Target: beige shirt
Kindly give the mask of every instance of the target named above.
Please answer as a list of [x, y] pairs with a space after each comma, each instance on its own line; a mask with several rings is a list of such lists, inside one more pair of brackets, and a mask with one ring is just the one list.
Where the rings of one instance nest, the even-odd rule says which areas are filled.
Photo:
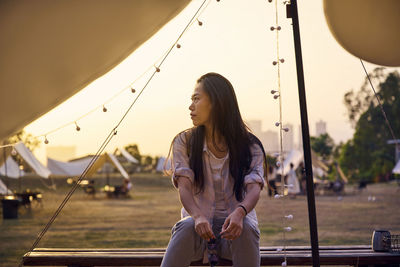
[[[194, 186], [193, 189], [193, 196], [195, 202], [202, 212], [205, 217], [211, 222], [215, 212], [215, 196], [214, 183], [212, 173], [212, 167], [210, 162], [211, 152], [209, 151], [205, 141], [203, 149], [204, 188], [203, 192], [196, 194]], [[172, 155], [172, 182], [177, 189], [177, 179], [180, 177], [187, 177], [194, 185], [194, 172], [189, 166], [189, 160], [186, 143], [185, 132], [183, 132], [177, 136], [173, 142]], [[258, 183], [263, 189], [264, 183], [263, 153], [259, 145], [254, 144], [250, 147], [252, 155], [252, 161], [250, 167], [250, 172], [244, 178], [244, 186], [253, 183]], [[229, 156], [227, 156], [223, 162], [221, 172], [223, 197], [225, 201], [225, 206], [229, 214], [233, 212], [237, 207], [239, 203], [236, 199], [233, 191], [234, 181], [229, 172]], [[255, 209], [248, 212], [248, 218], [256, 225], [258, 225]], [[181, 216], [182, 218], [190, 216], [186, 210], [182, 207]]]

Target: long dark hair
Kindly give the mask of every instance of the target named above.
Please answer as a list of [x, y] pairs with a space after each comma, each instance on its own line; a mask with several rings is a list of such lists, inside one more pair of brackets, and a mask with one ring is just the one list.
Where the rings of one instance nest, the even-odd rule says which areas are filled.
[[[257, 137], [250, 133], [248, 128], [243, 121], [239, 109], [235, 93], [232, 85], [226, 78], [219, 74], [215, 73], [208, 73], [198, 78], [197, 83], [202, 83], [204, 92], [208, 95], [211, 103], [211, 123], [213, 126], [212, 137], [213, 145], [217, 148], [214, 137], [216, 132], [224, 138], [229, 151], [229, 171], [234, 180], [234, 185], [233, 192], [238, 201], [243, 201], [244, 183], [244, 178], [249, 172], [252, 159], [250, 148], [251, 145], [256, 144], [260, 146], [264, 155], [264, 163], [266, 167], [266, 159], [265, 152], [261, 143]], [[198, 126], [188, 130], [188, 146], [189, 164], [194, 173], [194, 183], [198, 194], [204, 190], [203, 156], [203, 148], [205, 137], [205, 126]]]

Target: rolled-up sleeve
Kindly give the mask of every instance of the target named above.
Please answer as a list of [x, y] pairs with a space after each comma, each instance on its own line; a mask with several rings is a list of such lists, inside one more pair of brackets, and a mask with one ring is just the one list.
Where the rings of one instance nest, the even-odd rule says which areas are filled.
[[172, 181], [173, 185], [177, 188], [178, 186], [177, 182], [179, 177], [187, 177], [193, 184], [194, 180], [194, 173], [189, 166], [189, 158], [187, 152], [187, 148], [185, 134], [184, 132], [175, 137], [173, 142], [172, 153]]
[[264, 159], [264, 155], [259, 145], [254, 143], [251, 147], [252, 161], [250, 167], [250, 171], [244, 178], [244, 182], [245, 186], [249, 184], [256, 183], [260, 184], [262, 190], [262, 187], [263, 189], [265, 183], [264, 178], [264, 165], [263, 167]]

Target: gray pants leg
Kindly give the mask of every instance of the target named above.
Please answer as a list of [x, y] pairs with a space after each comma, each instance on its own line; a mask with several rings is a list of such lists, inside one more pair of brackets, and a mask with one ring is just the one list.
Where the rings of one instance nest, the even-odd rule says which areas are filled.
[[246, 216], [243, 221], [243, 229], [241, 235], [236, 239], [232, 241], [224, 239], [221, 240], [220, 247], [220, 252], [221, 258], [232, 260], [234, 267], [259, 267], [260, 263], [259, 240], [260, 234], [259, 230], [257, 226], [252, 224], [250, 220]]
[[[192, 261], [199, 260], [203, 258], [206, 242], [195, 232], [194, 221], [191, 217], [187, 217], [176, 223], [172, 230], [172, 235], [164, 257], [162, 262], [161, 267], [188, 267]], [[243, 223], [243, 230], [241, 235], [235, 240], [231, 241], [223, 239], [219, 241], [219, 257], [232, 260], [234, 267], [260, 267], [259, 238], [260, 235], [258, 227], [253, 225], [247, 217], [245, 217]], [[224, 220], [219, 219], [213, 221], [213, 230], [217, 237], [218, 236]]]
[[175, 224], [172, 230], [172, 235], [165, 254], [160, 267], [185, 267], [189, 266], [191, 262], [197, 260], [202, 259], [204, 251], [205, 245], [205, 241], [203, 241], [199, 235], [195, 232], [194, 221], [191, 217], [186, 217]]

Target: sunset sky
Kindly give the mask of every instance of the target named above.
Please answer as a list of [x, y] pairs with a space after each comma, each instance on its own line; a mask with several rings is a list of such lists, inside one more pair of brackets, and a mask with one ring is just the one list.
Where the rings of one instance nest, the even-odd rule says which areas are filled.
[[[182, 47], [174, 49], [121, 125], [118, 130], [118, 134], [107, 147], [106, 151], [113, 151], [116, 147], [134, 143], [138, 144], [142, 154], [167, 155], [171, 139], [181, 130], [192, 127], [188, 108], [196, 79], [207, 72], [217, 72], [228, 78], [235, 88], [243, 118], [247, 120], [262, 120], [264, 130], [277, 130], [274, 124], [279, 118], [278, 101], [273, 99], [270, 91], [277, 88], [277, 67], [272, 65], [272, 61], [276, 60], [276, 33], [269, 28], [274, 25], [275, 17], [274, 5], [265, 0], [221, 0], [220, 2], [212, 1], [199, 18], [203, 23], [201, 27], [195, 22], [179, 42]], [[352, 88], [357, 89], [362, 85], [365, 75], [358, 59], [347, 52], [335, 41], [326, 24], [322, 8], [322, 1], [299, 1], [299, 15], [308, 110], [311, 136], [315, 133], [315, 122], [321, 119], [327, 122], [327, 130], [337, 143], [352, 138], [353, 131], [348, 122], [342, 96]], [[41, 135], [69, 122], [72, 122], [94, 108], [100, 106], [135, 80], [150, 67], [169, 49], [200, 5], [202, 1], [196, 0], [116, 68], [94, 82], [70, 99], [29, 125], [24, 129], [34, 135]], [[108, 111], [104, 113], [101, 108], [76, 122], [82, 130], [77, 132], [74, 124], [48, 135], [49, 146], [77, 146], [77, 156], [95, 153], [108, 133], [118, 122], [154, 69], [150, 70], [135, 84], [136, 94], [126, 90], [105, 105]], [[292, 27], [291, 20], [286, 18], [284, 5], [279, 2], [279, 19], [281, 27], [279, 44], [280, 56], [286, 60], [281, 66], [281, 81], [283, 108], [283, 122], [294, 124], [294, 141], [297, 142], [298, 130], [300, 123]], [[44, 143], [38, 150], [38, 154], [43, 161], [45, 147]], [[378, 66], [366, 63], [367, 70], [371, 71]]]

